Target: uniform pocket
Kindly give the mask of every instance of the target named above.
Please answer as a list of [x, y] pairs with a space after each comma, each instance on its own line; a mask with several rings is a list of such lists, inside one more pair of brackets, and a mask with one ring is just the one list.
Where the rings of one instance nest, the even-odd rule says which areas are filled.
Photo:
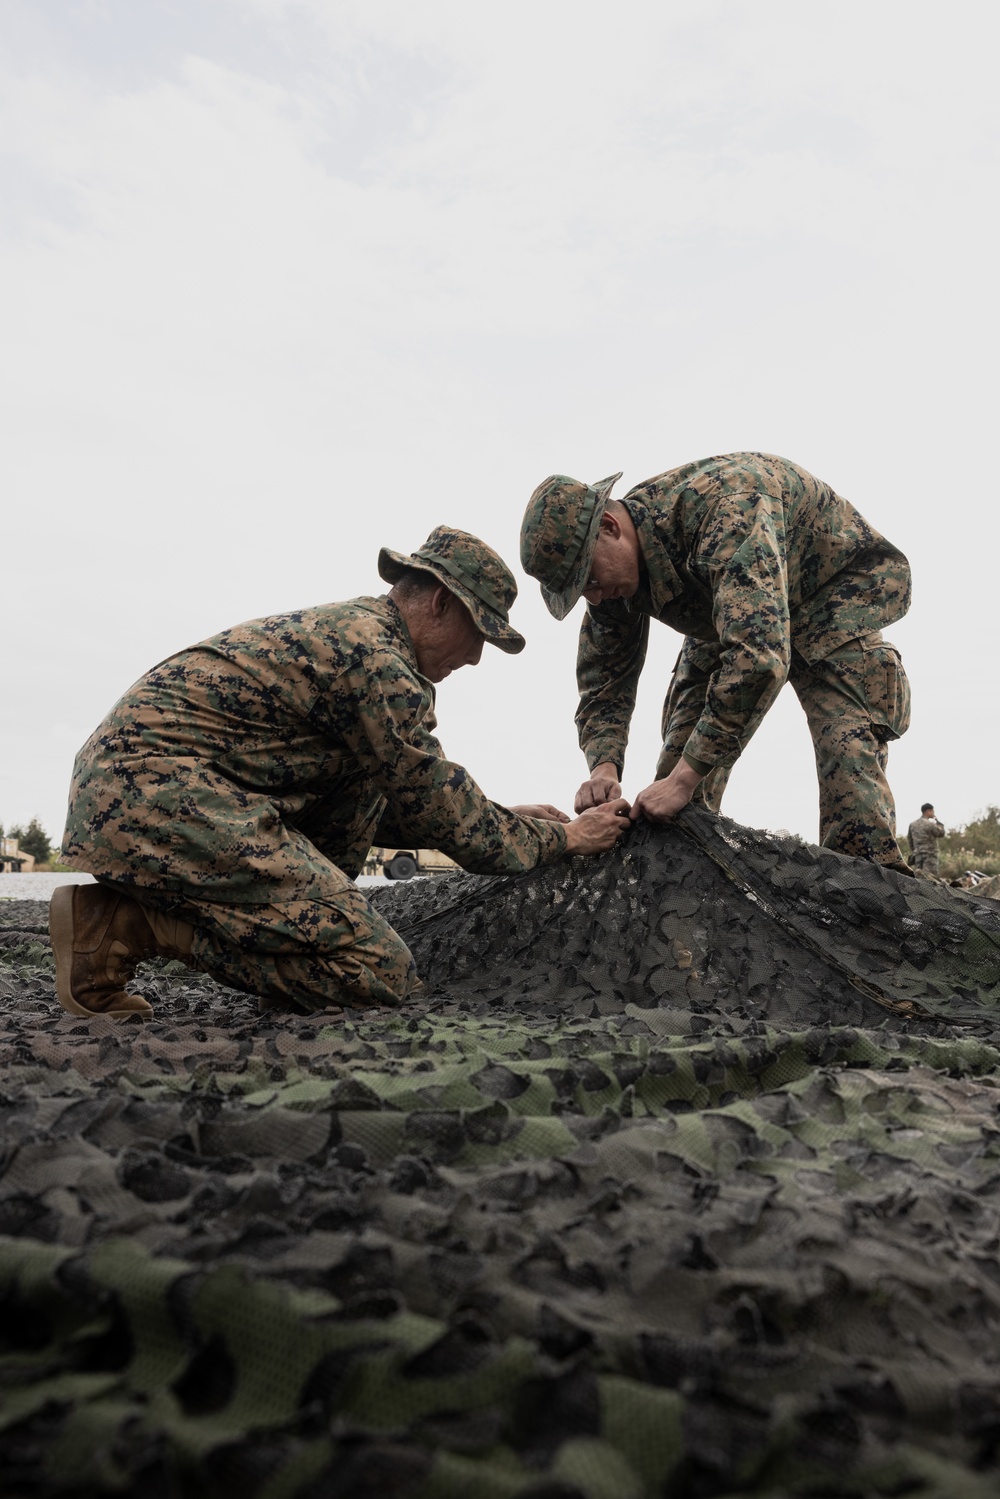
[[865, 691], [868, 707], [876, 737], [884, 741], [899, 738], [909, 728], [911, 708], [910, 686], [898, 650], [885, 640], [871, 643], [863, 642]]

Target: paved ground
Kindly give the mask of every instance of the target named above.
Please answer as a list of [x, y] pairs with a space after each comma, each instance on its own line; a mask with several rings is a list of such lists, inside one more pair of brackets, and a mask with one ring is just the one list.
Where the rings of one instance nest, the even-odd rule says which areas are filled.
[[[62, 885], [92, 882], [93, 877], [87, 874], [73, 873], [34, 873], [30, 874], [0, 874], [0, 900], [48, 901], [56, 888]], [[377, 886], [391, 883], [383, 877], [361, 876], [356, 883], [361, 886]]]
[[12, 874], [0, 874], [0, 900], [9, 899], [36, 901], [49, 900], [55, 889], [61, 885], [91, 883], [94, 878], [88, 874], [66, 873]]

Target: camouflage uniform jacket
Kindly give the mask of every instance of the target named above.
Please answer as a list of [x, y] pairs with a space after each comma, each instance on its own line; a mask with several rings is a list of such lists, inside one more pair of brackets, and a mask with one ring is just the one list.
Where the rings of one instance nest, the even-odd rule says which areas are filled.
[[639, 592], [629, 600], [613, 600], [588, 608], [581, 630], [577, 669], [580, 698], [577, 720], [581, 744], [590, 767], [610, 761], [622, 769], [639, 676], [645, 658], [650, 617], [668, 624], [692, 641], [707, 643], [711, 674], [702, 714], [684, 751], [704, 767], [733, 765], [748, 740], [747, 725], [772, 702], [788, 674], [793, 648], [808, 662], [820, 661], [848, 641], [900, 618], [910, 605], [910, 570], [906, 558], [834, 491], [789, 461], [763, 454], [740, 453], [694, 462], [632, 488], [623, 501], [637, 530], [643, 565]]
[[945, 836], [945, 828], [938, 819], [921, 815], [909, 825], [907, 837], [911, 852], [917, 855], [931, 855], [936, 860], [938, 856], [937, 840]]
[[302, 887], [328, 875], [328, 859], [354, 879], [372, 842], [403, 842], [441, 849], [467, 869], [488, 873], [521, 871], [563, 857], [566, 837], [558, 824], [520, 817], [488, 799], [464, 767], [448, 760], [434, 734], [434, 687], [418, 673], [413, 645], [399, 609], [385, 596], [361, 598], [240, 624], [168, 659], [147, 673], [129, 690], [82, 748], [75, 763], [64, 849], [66, 862], [100, 875], [151, 887], [184, 889], [224, 901], [268, 901], [277, 882]]

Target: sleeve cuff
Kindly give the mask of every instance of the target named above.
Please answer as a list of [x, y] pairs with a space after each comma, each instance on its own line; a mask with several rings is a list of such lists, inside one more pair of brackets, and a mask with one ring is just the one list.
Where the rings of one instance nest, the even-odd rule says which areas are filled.
[[731, 767], [739, 759], [744, 746], [737, 734], [715, 727], [710, 723], [697, 725], [689, 735], [682, 753], [685, 759], [694, 767], [706, 767], [710, 770], [719, 767]]
[[619, 746], [605, 746], [589, 747], [585, 753], [586, 763], [591, 773], [597, 765], [605, 763], [615, 764], [619, 780], [622, 776], [624, 764], [624, 753]]
[[527, 818], [538, 831], [540, 844], [538, 861], [540, 865], [557, 862], [565, 857], [567, 841], [564, 824]]

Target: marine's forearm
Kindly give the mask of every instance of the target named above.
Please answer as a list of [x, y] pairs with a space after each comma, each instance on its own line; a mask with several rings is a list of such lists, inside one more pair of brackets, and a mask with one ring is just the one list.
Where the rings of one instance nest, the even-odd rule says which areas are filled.
[[685, 743], [684, 753], [689, 762], [702, 767], [732, 766], [744, 750], [787, 679], [790, 653], [775, 646], [765, 645], [752, 653], [743, 648], [722, 651], [718, 670], [708, 684], [703, 711]]
[[576, 718], [580, 746], [591, 769], [605, 762], [613, 763], [622, 772], [639, 679], [645, 658], [649, 624], [647, 615], [627, 613], [622, 606], [610, 604], [587, 612], [581, 627], [577, 661], [577, 681], [580, 695]]

